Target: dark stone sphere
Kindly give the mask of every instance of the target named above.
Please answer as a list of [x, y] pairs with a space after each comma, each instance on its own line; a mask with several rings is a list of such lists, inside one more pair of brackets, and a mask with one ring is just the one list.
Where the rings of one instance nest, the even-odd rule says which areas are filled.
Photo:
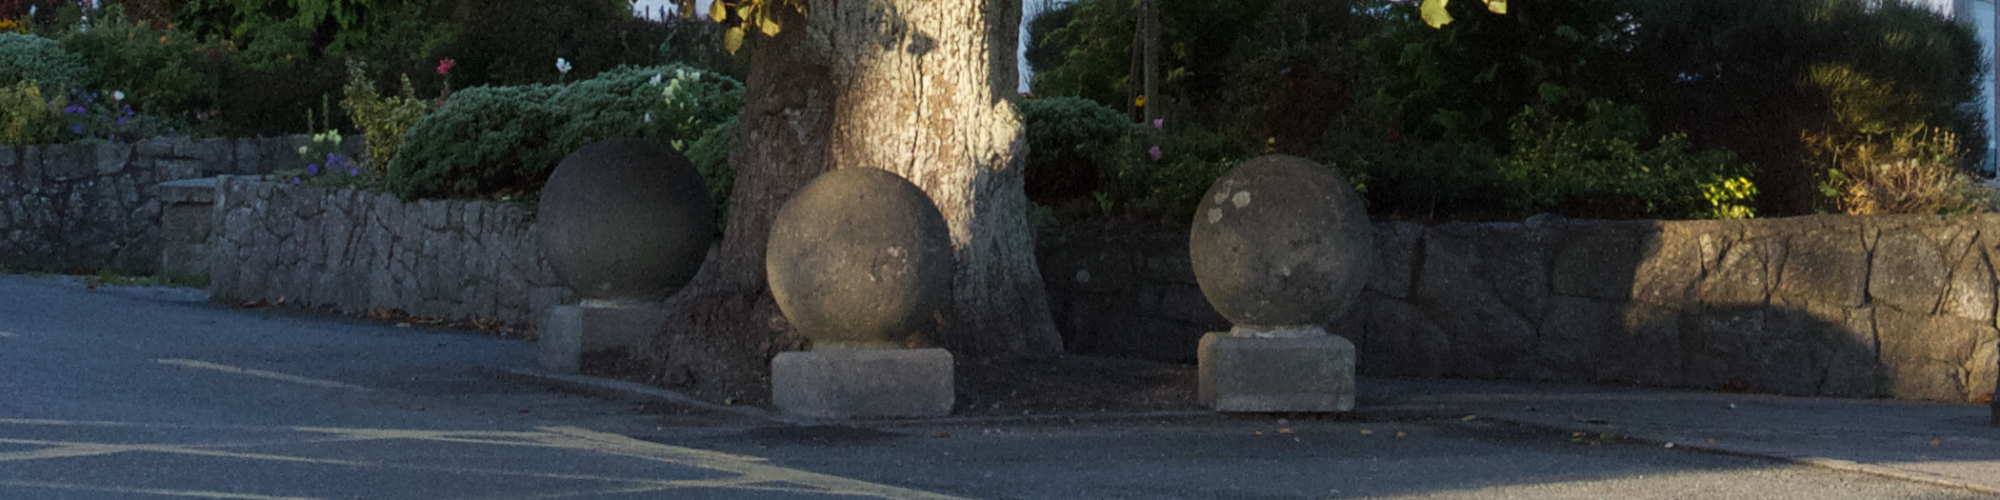
[[1239, 326], [1268, 327], [1328, 324], [1356, 301], [1373, 265], [1373, 231], [1358, 193], [1335, 171], [1303, 158], [1269, 154], [1244, 163], [1214, 182], [1196, 212], [1189, 242], [1193, 268], [1201, 290], [1218, 312]]
[[612, 138], [585, 146], [565, 157], [553, 171], [541, 193], [538, 220], [540, 242], [559, 281], [584, 299], [638, 301], [663, 300], [688, 282], [700, 267], [715, 236], [714, 203], [700, 174], [688, 159], [671, 148], [649, 140], [629, 138]]
[[801, 334], [817, 343], [881, 347], [899, 345], [950, 298], [954, 259], [946, 221], [926, 193], [895, 173], [873, 168], [844, 168], [822, 174], [783, 205], [774, 222], [765, 257], [769, 282], [776, 304]]

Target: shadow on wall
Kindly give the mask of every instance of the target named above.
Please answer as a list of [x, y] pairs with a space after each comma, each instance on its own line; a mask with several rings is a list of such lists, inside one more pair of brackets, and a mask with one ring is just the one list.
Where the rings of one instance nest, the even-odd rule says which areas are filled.
[[[2000, 216], [1939, 218], [1920, 216], [1814, 216], [1746, 221], [1597, 221], [1539, 217], [1520, 223], [1377, 224], [1377, 262], [1363, 299], [1331, 329], [1357, 343], [1360, 373], [1372, 376], [1484, 378], [1619, 383], [1788, 394], [1986, 402], [1992, 395], [2000, 361], [1996, 353], [1994, 253], [2000, 250]], [[1092, 240], [1082, 231], [1057, 234], [1042, 248], [1043, 268], [1059, 323], [1071, 352], [1181, 361], [1193, 358], [1194, 337], [1229, 326], [1202, 299], [1190, 273], [1172, 264], [1186, 258], [1185, 236], [1114, 234]]]
[[1995, 281], [1990, 258], [2000, 240], [2000, 218], [1872, 217], [1816, 216], [1754, 221], [1588, 221], [1540, 218], [1520, 224], [1379, 225], [1377, 278], [1346, 332], [1356, 336], [1362, 373], [1389, 376], [1492, 378], [1626, 383], [1785, 394], [1981, 402], [1991, 397], [2000, 361], [1995, 359]]

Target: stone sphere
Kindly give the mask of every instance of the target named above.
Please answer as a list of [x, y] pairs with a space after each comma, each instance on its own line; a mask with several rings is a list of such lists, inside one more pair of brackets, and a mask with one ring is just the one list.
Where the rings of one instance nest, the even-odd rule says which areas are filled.
[[802, 335], [818, 344], [869, 347], [897, 347], [948, 299], [954, 270], [953, 254], [948, 228], [939, 210], [922, 190], [895, 173], [873, 168], [844, 168], [822, 174], [783, 205], [774, 221], [766, 253], [767, 276], [777, 306]]
[[615, 301], [649, 301], [663, 299], [683, 286], [697, 273], [715, 236], [714, 203], [703, 180], [691, 162], [675, 150], [647, 139], [613, 138], [584, 146], [566, 157], [555, 168], [542, 191], [538, 217], [540, 242], [559, 281], [583, 299]]
[[1335, 171], [1303, 158], [1269, 154], [1246, 162], [1215, 181], [1201, 201], [1191, 228], [1190, 254], [1198, 284], [1212, 305], [1241, 330], [1246, 327], [1283, 331], [1300, 330], [1281, 328], [1327, 324], [1344, 312], [1358, 297], [1373, 265], [1373, 231], [1358, 193]]

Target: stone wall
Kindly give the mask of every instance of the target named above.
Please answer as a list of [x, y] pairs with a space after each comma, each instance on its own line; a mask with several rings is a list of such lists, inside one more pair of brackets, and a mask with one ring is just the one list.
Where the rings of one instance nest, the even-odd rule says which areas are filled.
[[[1363, 298], [1333, 329], [1358, 345], [1360, 373], [1379, 376], [1484, 378], [1622, 383], [1793, 394], [1976, 402], [1992, 397], [2000, 361], [1996, 345], [1996, 280], [1993, 263], [2000, 255], [2000, 215], [1943, 218], [1923, 216], [1822, 216], [1744, 221], [1592, 221], [1542, 217], [1519, 223], [1376, 224], [1377, 261]], [[1229, 326], [1201, 297], [1192, 277], [1184, 231], [1106, 231], [1099, 227], [1075, 227], [1041, 238], [1039, 257], [1059, 326], [1071, 351], [1189, 362], [1200, 334]]]
[[207, 244], [211, 297], [218, 300], [274, 303], [348, 312], [364, 312], [380, 308], [455, 321], [485, 319], [515, 325], [532, 324], [537, 313], [569, 299], [531, 235], [527, 211], [518, 204], [470, 200], [423, 200], [407, 203], [387, 194], [297, 186], [225, 177], [216, 182], [212, 232]]
[[[273, 138], [191, 140], [185, 137], [149, 139], [127, 144], [104, 142], [29, 146], [0, 146], [0, 268], [16, 271], [112, 270], [124, 274], [151, 274], [159, 270], [161, 247], [159, 230], [163, 208], [156, 186], [163, 182], [224, 174], [257, 174], [294, 166], [298, 158], [295, 148], [309, 140], [304, 136]], [[361, 144], [358, 137], [346, 143]]]

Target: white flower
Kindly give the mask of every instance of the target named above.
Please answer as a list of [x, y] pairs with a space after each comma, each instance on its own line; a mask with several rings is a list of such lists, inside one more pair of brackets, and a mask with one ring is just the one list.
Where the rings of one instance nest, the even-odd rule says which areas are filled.
[[644, 114], [644, 123], [650, 123], [652, 119], [650, 112], [649, 111]]
[[572, 70], [572, 66], [568, 61], [563, 58], [558, 57], [556, 61], [556, 66], [560, 73], [566, 74]]
[[650, 78], [649, 86], [656, 86], [661, 83], [662, 79], [662, 74], [657, 73]]
[[126, 97], [122, 91], [114, 91], [113, 95], [112, 95], [115, 101], [121, 101]]

